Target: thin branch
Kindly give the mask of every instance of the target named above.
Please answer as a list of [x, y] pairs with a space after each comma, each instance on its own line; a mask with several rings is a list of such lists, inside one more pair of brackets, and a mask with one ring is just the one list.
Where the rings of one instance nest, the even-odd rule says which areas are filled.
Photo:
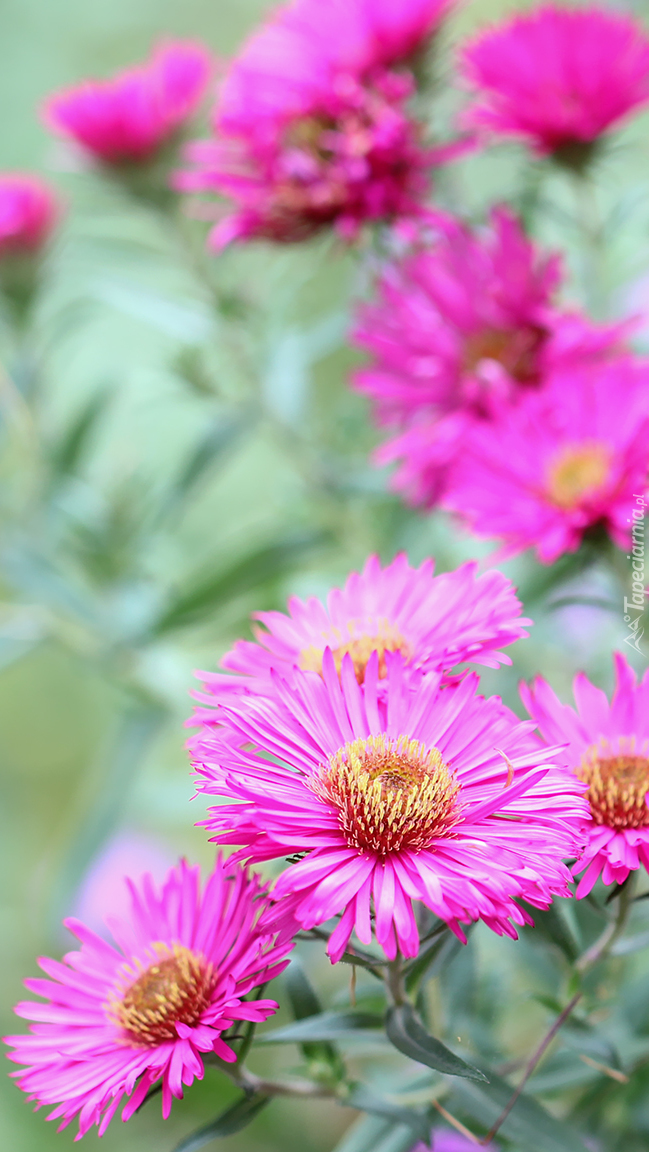
[[431, 1103], [445, 1119], [460, 1133], [471, 1142], [477, 1145], [481, 1144], [481, 1140], [449, 1112], [434, 1098]]
[[558, 1017], [527, 1064], [523, 1077], [506, 1106], [486, 1136], [479, 1142], [483, 1145], [487, 1145], [494, 1137], [512, 1110], [524, 1089], [527, 1082], [541, 1060], [546, 1050], [581, 998], [583, 993], [578, 992], [570, 1001], [566, 1007]]
[[580, 1054], [580, 1060], [590, 1067], [623, 1084], [629, 1083], [629, 1076], [618, 1070], [597, 1061], [584, 1054]]
[[607, 955], [615, 942], [624, 930], [631, 908], [633, 898], [634, 876], [633, 872], [625, 883], [620, 889], [618, 895], [619, 903], [616, 917], [610, 921], [598, 939], [578, 959], [575, 964], [576, 971], [582, 975]]

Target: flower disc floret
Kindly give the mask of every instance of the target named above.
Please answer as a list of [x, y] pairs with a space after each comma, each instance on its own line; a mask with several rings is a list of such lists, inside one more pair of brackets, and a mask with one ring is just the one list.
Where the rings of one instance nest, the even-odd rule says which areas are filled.
[[[154, 1047], [163, 1042], [177, 1040], [177, 1023], [192, 1028], [197, 1025], [203, 1012], [208, 1008], [217, 980], [214, 966], [202, 956], [177, 943], [170, 949], [164, 942], [154, 942], [150, 948], [157, 956], [136, 978], [121, 995], [116, 994], [112, 1009], [114, 1018], [127, 1035], [129, 1042]], [[122, 976], [127, 979], [132, 970], [126, 965]]]
[[603, 742], [587, 750], [576, 770], [577, 777], [589, 786], [587, 795], [593, 821], [597, 825], [605, 825], [617, 830], [649, 827], [649, 808], [646, 795], [649, 791], [649, 758], [645, 755], [636, 755], [631, 750], [623, 751], [626, 742], [622, 738], [617, 753]]
[[447, 835], [458, 817], [456, 802], [460, 788], [436, 747], [426, 748], [421, 742], [402, 736], [390, 741], [382, 735], [353, 741], [337, 751], [309, 783], [314, 792], [337, 809], [340, 827], [349, 846], [383, 856], [403, 848], [417, 849], [427, 847], [436, 836]]

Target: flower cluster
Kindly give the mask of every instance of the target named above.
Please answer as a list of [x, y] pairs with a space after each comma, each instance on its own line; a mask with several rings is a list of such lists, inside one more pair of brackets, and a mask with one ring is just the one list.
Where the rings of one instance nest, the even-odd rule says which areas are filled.
[[454, 664], [474, 658], [488, 664], [503, 659], [497, 648], [523, 634], [510, 582], [495, 571], [476, 579], [472, 567], [433, 578], [430, 563], [414, 570], [400, 557], [383, 570], [374, 558], [340, 590], [332, 591], [326, 608], [316, 600], [291, 602], [289, 616], [265, 613], [257, 643], [240, 642], [224, 661], [234, 674], [205, 677], [208, 689], [194, 718], [201, 730], [190, 742], [200, 792], [220, 797], [205, 823], [219, 843], [239, 846], [234, 859], [258, 861], [291, 857], [274, 886], [274, 896], [306, 930], [336, 920], [327, 948], [334, 963], [344, 954], [353, 931], [363, 944], [376, 940], [388, 957], [417, 955], [419, 940], [413, 901], [425, 904], [464, 941], [463, 925], [481, 919], [497, 933], [516, 937], [516, 926], [532, 921], [521, 901], [545, 909], [556, 894], [567, 895], [570, 874], [562, 861], [578, 851], [585, 808], [580, 780], [556, 764], [555, 749], [543, 750], [531, 731], [495, 698], [481, 698], [475, 673], [448, 677]]
[[522, 399], [539, 392], [550, 377], [607, 359], [619, 351], [625, 327], [596, 325], [577, 311], [559, 307], [556, 297], [563, 276], [558, 256], [540, 254], [509, 210], [496, 209], [486, 230], [477, 233], [453, 218], [438, 217], [436, 226], [409, 256], [387, 266], [379, 280], [377, 301], [360, 308], [355, 336], [357, 343], [373, 355], [373, 364], [357, 372], [354, 385], [373, 399], [380, 424], [398, 431], [379, 451], [380, 462], [402, 461], [393, 483], [413, 502], [434, 505], [453, 482], [453, 466], [460, 460], [459, 475], [466, 477], [465, 454], [474, 432], [479, 434], [506, 412], [509, 417]]
[[212, 243], [217, 249], [237, 239], [264, 238], [282, 242], [301, 240], [330, 225], [346, 240], [354, 237], [364, 223], [418, 214], [429, 185], [428, 172], [438, 154], [423, 146], [420, 126], [409, 112], [408, 103], [415, 90], [415, 78], [409, 64], [435, 33], [450, 4], [450, 0], [420, 0], [407, 4], [389, 0], [342, 3], [338, 0], [297, 0], [279, 10], [246, 44], [225, 75], [214, 117], [214, 140], [192, 143], [187, 154], [195, 169], [177, 174], [176, 186], [183, 191], [220, 193], [234, 201], [237, 211], [221, 220], [212, 232]]
[[61, 963], [44, 957], [39, 962], [48, 979], [28, 979], [25, 986], [46, 1002], [25, 1001], [15, 1008], [18, 1015], [34, 1022], [29, 1034], [6, 1037], [12, 1060], [25, 1067], [14, 1073], [21, 1088], [40, 1106], [53, 1106], [48, 1119], [58, 1119], [62, 1129], [78, 1116], [80, 1137], [96, 1124], [101, 1136], [125, 1096], [124, 1121], [134, 1114], [154, 1085], [161, 1084], [163, 1116], [168, 1117], [173, 1097], [183, 1098], [183, 1086], [203, 1077], [203, 1056], [209, 1052], [230, 1063], [237, 1058], [225, 1035], [235, 1021], [263, 1021], [278, 1008], [274, 1000], [246, 998], [253, 989], [273, 978], [285, 967], [292, 944], [290, 934], [272, 923], [266, 892], [256, 876], [218, 860], [201, 893], [199, 870], [183, 863], [170, 871], [159, 893], [148, 875], [139, 886], [131, 885], [131, 915], [128, 921], [108, 921], [115, 943], [109, 943], [76, 920], [68, 920], [65, 925], [81, 941], [81, 950], [69, 953]]

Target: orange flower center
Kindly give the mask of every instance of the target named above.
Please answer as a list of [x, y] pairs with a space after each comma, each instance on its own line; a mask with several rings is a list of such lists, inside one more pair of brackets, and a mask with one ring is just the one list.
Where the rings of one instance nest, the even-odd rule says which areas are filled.
[[[340, 675], [344, 655], [349, 654], [352, 660], [356, 677], [359, 684], [364, 682], [366, 668], [371, 655], [376, 650], [379, 660], [379, 677], [384, 679], [387, 674], [386, 652], [401, 652], [407, 662], [413, 656], [410, 646], [403, 637], [387, 620], [380, 623], [376, 634], [364, 633], [336, 645], [330, 644], [336, 668]], [[322, 660], [324, 650], [312, 645], [300, 651], [299, 666], [304, 670], [322, 672]]]
[[587, 796], [595, 824], [611, 827], [617, 830], [649, 826], [649, 809], [646, 802], [646, 797], [649, 790], [649, 757], [623, 751], [616, 755], [607, 754], [607, 747], [600, 745], [589, 748], [575, 774], [588, 786]]
[[491, 360], [500, 363], [519, 384], [526, 386], [533, 386], [539, 383], [538, 355], [547, 338], [547, 330], [537, 325], [528, 325], [512, 330], [492, 328], [486, 328], [469, 336], [465, 343], [463, 357], [463, 366], [466, 371], [474, 371], [483, 360]]
[[131, 1042], [141, 1047], [152, 1047], [177, 1038], [176, 1022], [194, 1027], [209, 1004], [216, 982], [216, 974], [212, 965], [182, 945], [174, 945], [170, 951], [165, 944], [155, 943], [152, 948], [159, 956], [127, 988], [116, 996], [110, 1006], [110, 1015], [124, 1030]]
[[610, 452], [606, 445], [599, 443], [565, 447], [551, 463], [548, 474], [548, 491], [553, 502], [563, 509], [573, 509], [586, 499], [595, 495], [606, 483], [610, 470]]
[[404, 736], [392, 739], [382, 735], [356, 740], [340, 748], [309, 782], [314, 792], [337, 809], [340, 827], [350, 847], [384, 855], [407, 848], [417, 850], [428, 846], [434, 838], [447, 835], [459, 818], [457, 799], [461, 788], [436, 747], [426, 748], [422, 743]]

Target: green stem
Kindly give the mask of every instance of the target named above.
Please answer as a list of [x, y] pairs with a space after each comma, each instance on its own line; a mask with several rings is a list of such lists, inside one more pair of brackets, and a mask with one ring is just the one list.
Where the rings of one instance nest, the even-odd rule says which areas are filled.
[[624, 931], [631, 910], [636, 877], [635, 873], [631, 873], [619, 892], [617, 914], [609, 923], [596, 941], [578, 959], [575, 964], [575, 969], [579, 974], [583, 975], [608, 955], [614, 943]]

